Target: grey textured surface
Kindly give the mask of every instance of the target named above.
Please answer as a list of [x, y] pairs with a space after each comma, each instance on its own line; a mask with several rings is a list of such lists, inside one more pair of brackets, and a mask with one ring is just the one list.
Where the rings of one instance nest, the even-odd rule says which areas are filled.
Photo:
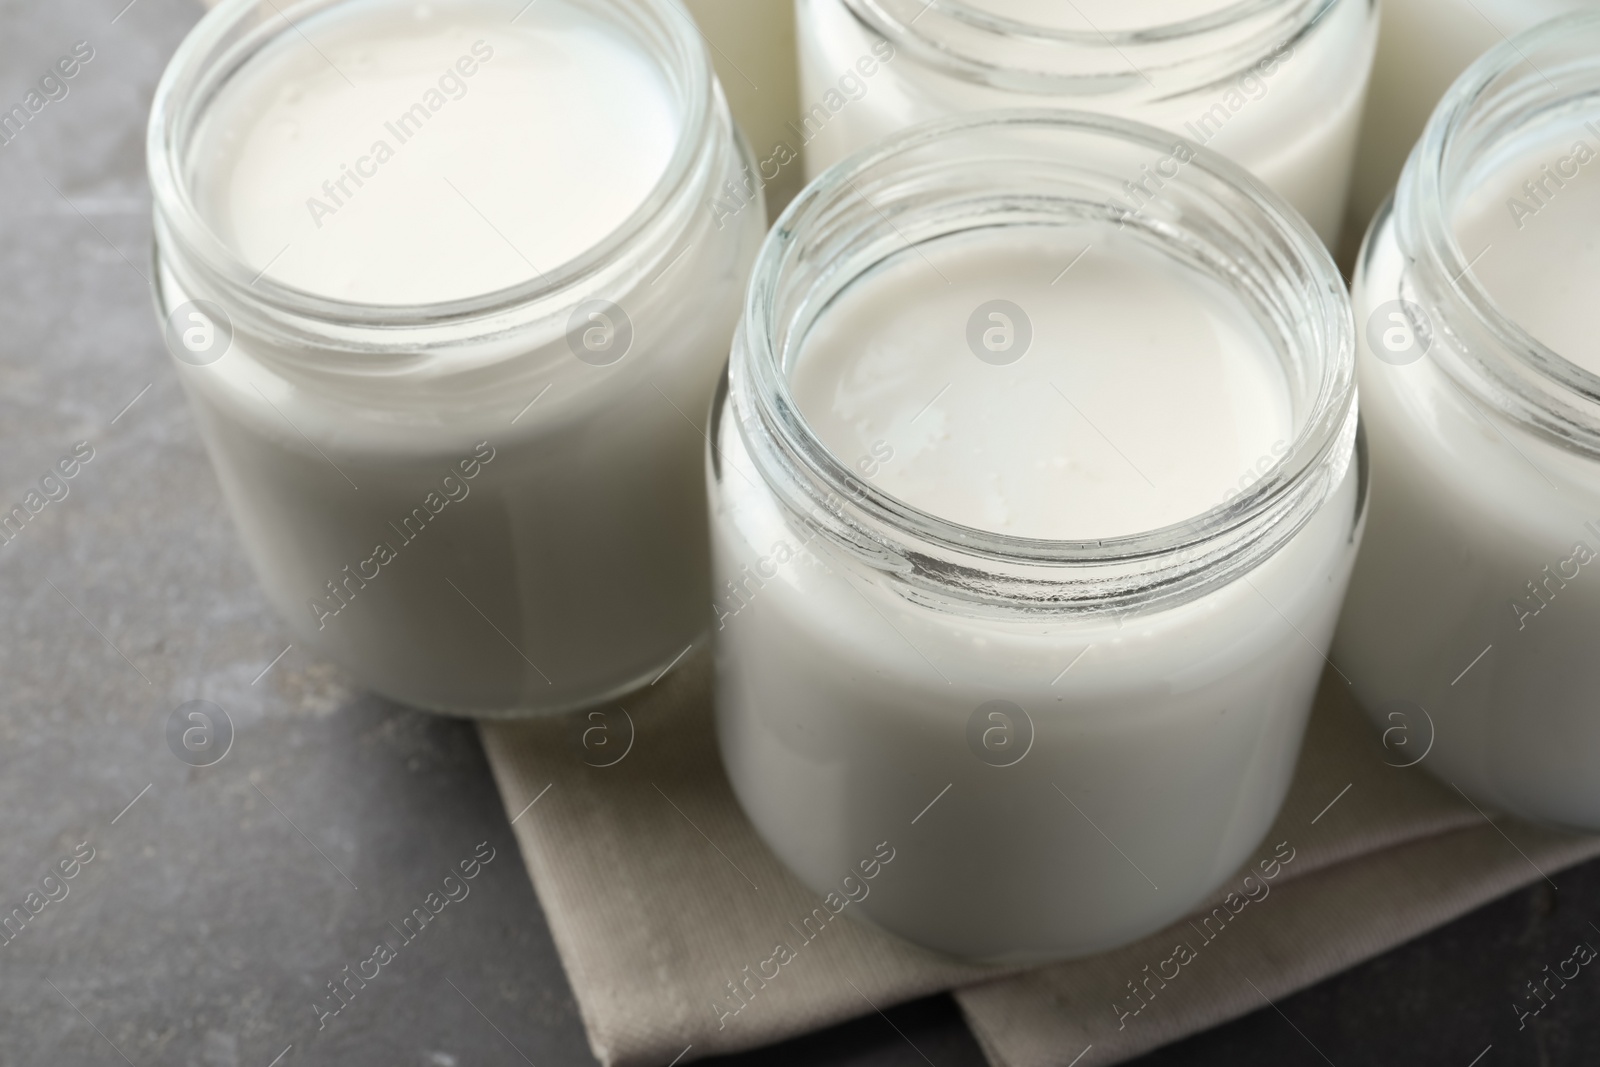
[[[82, 841], [95, 858], [0, 951], [0, 1063], [92, 1063], [265, 1065], [292, 1043], [287, 1063], [456, 1064], [521, 1061], [510, 1042], [535, 1063], [590, 1063], [581, 1028], [471, 726], [402, 710], [352, 689], [336, 671], [293, 650], [256, 680], [289, 642], [246, 567], [158, 335], [148, 290], [150, 243], [142, 138], [149, 99], [165, 60], [201, 11], [183, 0], [140, 0], [112, 23], [124, 1], [0, 5], [0, 99], [10, 106], [77, 40], [96, 50], [63, 99], [48, 104], [0, 154], [0, 498], [8, 509], [78, 440], [91, 442], [95, 458], [0, 553], [0, 783], [7, 817], [0, 833], [0, 900], [8, 912]], [[312, 1002], [385, 935], [483, 841], [498, 853], [470, 887], [320, 1033]], [[214, 767], [190, 768], [167, 749], [165, 720], [177, 705], [198, 697], [222, 706], [237, 729], [232, 750]]]
[[[55, 894], [0, 950], [0, 1064], [169, 1065], [351, 1065], [591, 1064], [579, 1020], [471, 725], [409, 712], [357, 691], [335, 670], [292, 649], [268, 669], [290, 641], [247, 569], [158, 336], [147, 285], [150, 242], [142, 142], [148, 100], [165, 61], [200, 9], [181, 0], [0, 0], [0, 107], [9, 107], [77, 41], [89, 41], [96, 56], [0, 155], [0, 510], [18, 502], [77, 440], [92, 443], [95, 457], [0, 553], [0, 916]], [[1508, 1008], [1523, 983], [1600, 923], [1600, 864], [1559, 876], [1560, 894], [1541, 884], [1279, 1005], [1149, 1057], [1148, 1063], [1460, 1063], [1491, 1041], [1493, 1063], [1588, 1063], [1600, 1038], [1600, 979], [1590, 977], [1520, 1033]], [[976, 1066], [982, 1060], [947, 998], [933, 998], [729, 1063]], [[483, 842], [497, 852], [462, 901], [451, 904], [322, 1030], [314, 1007], [344, 966], [356, 964]], [[237, 731], [231, 751], [213, 767], [191, 768], [168, 750], [165, 725], [174, 707], [201, 698], [225, 708]], [[70, 882], [42, 881], [85, 841], [95, 856]]]

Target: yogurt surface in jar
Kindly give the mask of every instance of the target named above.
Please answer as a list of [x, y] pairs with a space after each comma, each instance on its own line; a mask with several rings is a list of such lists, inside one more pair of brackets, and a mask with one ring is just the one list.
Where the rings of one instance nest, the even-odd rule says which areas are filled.
[[1453, 212], [1453, 229], [1460, 246], [1478, 256], [1472, 270], [1497, 307], [1538, 341], [1590, 373], [1600, 375], [1600, 342], [1589, 301], [1600, 288], [1600, 107], [1544, 124], [1495, 155], [1481, 162], [1464, 182], [1470, 186]]
[[211, 101], [192, 146], [196, 207], [245, 262], [282, 284], [350, 302], [399, 305], [447, 301], [502, 290], [574, 260], [616, 229], [643, 203], [665, 171], [682, 130], [665, 74], [637, 41], [598, 13], [566, 0], [541, 0], [541, 10], [511, 21], [503, 6], [490, 3], [399, 5], [383, 0], [351, 0], [301, 25], [315, 45], [290, 32], [263, 49]]
[[[1154, 129], [1020, 111], [997, 119], [966, 117], [904, 134], [805, 192], [766, 245], [717, 414], [710, 455], [719, 742], [740, 804], [778, 855], [819, 894], [886, 845], [896, 858], [858, 912], [911, 940], [969, 959], [1030, 961], [1080, 956], [1134, 939], [1181, 915], [1237, 868], [1260, 843], [1286, 790], [1359, 532], [1348, 339], [1336, 287], [1299, 286], [1331, 265], [1302, 228], [1290, 243], [1314, 270], [1255, 289], [1231, 286], [1222, 259], [1183, 255], [1155, 229], [1123, 224], [1087, 206], [1164, 136]], [[1196, 238], [1216, 201], [1164, 202], [1164, 221]], [[1258, 526], [1272, 484], [1300, 500], [1294, 517]], [[1251, 219], [1245, 241], [1280, 241], [1288, 213]], [[1238, 190], [1210, 172], [1195, 179], [1220, 201]], [[999, 158], [1018, 173], [994, 181]], [[965, 199], [981, 182], [994, 199]]]
[[[266, 592], [305, 644], [386, 695], [425, 708], [480, 715], [544, 713], [600, 701], [653, 679], [703, 635], [706, 533], [699, 478], [702, 413], [728, 344], [746, 271], [765, 223], [760, 199], [720, 218], [708, 205], [747, 165], [698, 31], [682, 7], [654, 0], [410, 3], [336, 0], [296, 10], [292, 25], [268, 4], [227, 4], [203, 20], [169, 67], [151, 122], [163, 312], [178, 368], [237, 526]], [[211, 318], [215, 350], [184, 350], [192, 315]]]
[[1596, 8], [1595, 0], [1383, 0], [1377, 52], [1361, 123], [1341, 252], [1351, 258], [1383, 200], [1392, 193], [1406, 159], [1434, 109], [1453, 81], [1478, 57], [1507, 38], [1562, 14]]
[[[893, 257], [841, 294], [810, 330], [791, 370], [790, 385], [801, 413], [833, 454], [874, 459], [874, 486], [914, 507], [976, 529], [1044, 540], [1091, 540], [1157, 529], [1200, 515], [1220, 503], [1262, 456], [1281, 456], [1293, 431], [1289, 393], [1264, 332], [1231, 295], [1204, 274], [1173, 269], [1139, 240], [1115, 228], [1019, 228], [951, 237]], [[999, 364], [976, 357], [967, 340], [972, 317], [999, 294], [1012, 306], [977, 313], [978, 348]]]

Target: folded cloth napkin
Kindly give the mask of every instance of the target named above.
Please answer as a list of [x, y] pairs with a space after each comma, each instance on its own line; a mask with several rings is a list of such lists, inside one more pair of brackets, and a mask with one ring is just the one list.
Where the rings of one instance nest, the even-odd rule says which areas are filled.
[[852, 918], [848, 906], [825, 923], [805, 922], [823, 902], [783, 868], [741, 813], [720, 766], [711, 720], [709, 656], [698, 654], [626, 704], [560, 719], [481, 726], [485, 747], [596, 1054], [607, 1065], [662, 1065], [766, 1044], [937, 991], [952, 990], [987, 1056], [998, 1067], [1085, 1067], [1113, 1063], [1249, 1012], [1568, 865], [1600, 854], [1600, 838], [1564, 835], [1485, 815], [1468, 799], [1409, 764], [1427, 738], [1385, 749], [1335, 676], [1324, 680], [1290, 796], [1257, 858], [1192, 917], [1129, 946], [1083, 960], [1026, 970], [984, 967], [946, 959]]

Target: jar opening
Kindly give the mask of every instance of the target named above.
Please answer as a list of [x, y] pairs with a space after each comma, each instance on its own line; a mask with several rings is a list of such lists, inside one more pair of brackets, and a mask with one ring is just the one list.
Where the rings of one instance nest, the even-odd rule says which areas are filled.
[[[1600, 366], [1585, 366], [1578, 350], [1558, 351], [1539, 336], [1543, 326], [1534, 320], [1562, 310], [1550, 302], [1536, 309], [1518, 291], [1544, 285], [1554, 293], [1560, 274], [1539, 250], [1562, 225], [1558, 214], [1589, 203], [1571, 181], [1600, 183], [1600, 167], [1578, 162], [1600, 154], [1600, 126], [1600, 13], [1588, 12], [1561, 17], [1495, 47], [1468, 69], [1445, 96], [1412, 153], [1396, 193], [1393, 209], [1397, 238], [1409, 261], [1401, 292], [1414, 330], [1446, 372], [1477, 396], [1520, 423], [1583, 453], [1600, 454]], [[1546, 153], [1545, 148], [1575, 149], [1580, 139], [1586, 148], [1574, 154]], [[1572, 172], [1564, 178], [1549, 169], [1564, 160]], [[1510, 180], [1519, 169], [1528, 169], [1526, 184]], [[1576, 228], [1592, 232], [1593, 217], [1584, 217]], [[1530, 217], [1548, 207], [1556, 208], [1542, 220]]]
[[1128, 535], [1191, 519], [1240, 494], [1276, 465], [1306, 412], [1271, 327], [1258, 321], [1258, 311], [1203, 267], [1176, 257], [1146, 230], [1105, 220], [1065, 218], [1050, 222], [983, 225], [937, 234], [879, 260], [830, 298], [806, 329], [788, 342], [784, 369], [789, 394], [811, 432], [857, 475], [907, 505], [974, 528], [1044, 540], [1096, 540]]
[[[688, 14], [676, 5], [632, 0], [600, 0], [583, 8], [484, 0], [443, 10], [391, 0], [231, 0], [207, 15], [178, 49], [155, 94], [147, 150], [161, 246], [185, 288], [228, 305], [265, 306], [306, 320], [380, 326], [426, 325], [487, 315], [556, 298], [623, 256], [668, 206], [681, 199], [703, 157], [715, 96], [705, 48]], [[538, 144], [518, 146], [528, 122], [516, 120], [499, 146], [483, 134], [497, 122], [495, 108], [538, 109], [518, 82], [563, 78], [540, 52], [564, 34], [619, 80], [652, 90], [650, 126], [673, 128], [636, 168], [605, 168], [611, 180], [582, 182], [587, 196], [581, 213], [555, 186], [573, 183], [573, 160], [541, 158]], [[516, 199], [510, 168], [470, 167], [471, 155], [514, 150], [526, 156], [550, 205]], [[430, 162], [462, 158], [456, 182], [440, 167], [436, 220], [417, 218]], [[630, 147], [569, 126], [551, 111], [550, 137], [627, 152]], [[519, 210], [537, 223], [539, 250], [530, 256], [512, 238]], [[283, 216], [256, 217], [252, 189], [278, 197], [270, 207]], [[327, 234], [341, 222], [352, 249], [329, 247]], [[460, 57], [444, 46], [434, 20], [461, 40]], [[304, 205], [280, 201], [286, 184], [304, 194]], [[381, 262], [364, 271], [352, 250]], [[370, 46], [375, 25], [386, 33], [382, 48]], [[496, 186], [487, 193], [472, 187], [474, 177]], [[469, 233], [478, 251], [462, 250]]]
[[963, 79], [1019, 92], [1092, 96], [1125, 92], [1156, 99], [1189, 93], [1232, 77], [1275, 47], [1292, 42], [1314, 27], [1340, 0], [1217, 0], [1199, 8], [1191, 3], [1144, 5], [1060, 5], [1022, 0], [842, 0], [862, 23], [932, 66]]
[[[1344, 288], [1328, 255], [1300, 218], [1235, 166], [1155, 128], [1102, 116], [1050, 111], [961, 115], [915, 128], [851, 158], [820, 177], [782, 217], [760, 254], [730, 372], [733, 401], [747, 450], [791, 513], [896, 572], [987, 600], [1101, 607], [1200, 590], [1275, 551], [1339, 481], [1352, 447], [1355, 417], [1352, 334]], [[1153, 529], [1076, 538], [1000, 532], [933, 513], [889, 492], [823, 439], [795, 394], [793, 370], [818, 321], [840, 306], [841, 294], [897, 257], [940, 255], [940, 243], [985, 232], [1003, 244], [1027, 230], [1124, 241], [1169, 265], [1174, 275], [1200, 275], [1252, 321], [1281, 381], [1289, 425], [1282, 455], [1240, 479], [1239, 492]], [[983, 362], [981, 320], [972, 363]]]

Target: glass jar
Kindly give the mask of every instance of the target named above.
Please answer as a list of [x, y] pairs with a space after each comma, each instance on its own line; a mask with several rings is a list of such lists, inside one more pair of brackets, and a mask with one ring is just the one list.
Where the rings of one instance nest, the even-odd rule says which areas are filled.
[[[1213, 148], [1254, 173], [1305, 215], [1326, 243], [1338, 238], [1362, 103], [1376, 39], [1376, 14], [1372, 0], [1214, 0], [1139, 6], [1112, 0], [1072, 4], [1043, 0], [798, 0], [802, 115], [795, 131], [805, 145], [807, 172], [813, 175], [881, 136], [927, 118], [982, 109], [1045, 106], [1090, 110], [1153, 124]], [[1135, 174], [1129, 180], [1151, 192], [1146, 176]]]
[[757, 161], [749, 180], [764, 187], [769, 211], [781, 210], [804, 185], [805, 177], [789, 126], [798, 112], [798, 81], [793, 0], [684, 0], [709, 42], [712, 60], [736, 120]]
[[1419, 763], [1484, 806], [1549, 823], [1600, 830], [1600, 671], [1591, 647], [1600, 625], [1600, 581], [1589, 566], [1600, 546], [1600, 356], [1594, 341], [1591, 305], [1600, 270], [1593, 241], [1600, 213], [1600, 13], [1562, 18], [1502, 44], [1474, 64], [1447, 94], [1409, 159], [1392, 205], [1380, 213], [1361, 255], [1353, 293], [1358, 323], [1365, 324], [1357, 363], [1373, 459], [1371, 529], [1351, 587], [1334, 655], [1400, 762]]
[[[1267, 831], [1287, 788], [1360, 531], [1352, 330], [1345, 290], [1327, 253], [1289, 208], [1219, 156], [1191, 153], [1166, 132], [1117, 119], [1062, 111], [1021, 111], [943, 119], [892, 137], [814, 181], [778, 222], [758, 260], [708, 449], [715, 587], [716, 710], [720, 748], [737, 797], [763, 838], [812, 890], [915, 942], [965, 958], [1024, 962], [1082, 955], [1132, 940], [1182, 915], [1246, 861]], [[938, 249], [991, 241], [1002, 257], [1024, 233], [1092, 242], [1091, 258], [1124, 240], [1155, 281], [1242, 309], [1260, 328], [1264, 363], [1281, 382], [1286, 438], [1246, 470], [1206, 471], [1233, 486], [1161, 527], [1072, 540], [994, 531], [928, 511], [883, 488], [893, 465], [932, 455], [929, 481], [957, 480], [959, 463], [918, 449], [946, 438], [959, 410], [996, 427], [1045, 423], [1021, 406], [1055, 386], [1085, 461], [1116, 463], [1102, 436], [1160, 481], [1185, 448], [1134, 440], [1121, 420], [1181, 399], [1185, 388], [1153, 378], [1138, 396], [1092, 405], [1075, 383], [1113, 367], [1114, 340], [1067, 336], [1046, 303], [1098, 300], [1083, 263], [1064, 271], [1033, 311], [967, 320], [967, 289]], [[836, 329], [840, 307], [885, 307], [875, 287], [924, 256], [945, 281], [925, 271], [904, 321], [930, 323], [933, 344], [911, 337], [912, 363], [951, 383], [862, 455], [842, 454], [819, 436], [820, 416], [796, 396], [800, 352], [820, 336], [869, 349], [894, 337]], [[1180, 148], [1187, 178], [1167, 185], [1145, 214], [1124, 215], [1105, 207], [1129, 175]], [[842, 373], [839, 395], [884, 397], [885, 377]], [[1006, 340], [1032, 330], [1019, 362], [998, 355]], [[1114, 314], [1104, 321], [1125, 340], [1142, 335]], [[952, 313], [953, 341], [937, 335]], [[985, 329], [960, 337], [963, 320]]]
[[[207, 15], [181, 45], [156, 92], [147, 144], [154, 195], [159, 314], [166, 320], [169, 348], [249, 559], [300, 646], [345, 666], [378, 693], [418, 707], [479, 716], [547, 713], [602, 700], [653, 680], [705, 634], [704, 588], [709, 576], [700, 451], [705, 407], [726, 353], [749, 268], [765, 227], [759, 190], [733, 209], [713, 210], [726, 182], [742, 177], [749, 155], [738, 141], [702, 41], [677, 5], [650, 0], [438, 5], [310, 0], [294, 5], [233, 2]], [[598, 75], [548, 56], [595, 47], [606, 72], [651, 89], [606, 113]], [[623, 131], [569, 123], [575, 101], [594, 101], [597, 115], [648, 115], [660, 142], [619, 144]], [[323, 188], [283, 180], [328, 172]]]
[[1393, 190], [1406, 159], [1442, 95], [1471, 62], [1504, 39], [1558, 15], [1596, 6], [1596, 0], [1384, 0], [1376, 55], [1360, 129], [1343, 246], [1353, 255], [1381, 203]]

